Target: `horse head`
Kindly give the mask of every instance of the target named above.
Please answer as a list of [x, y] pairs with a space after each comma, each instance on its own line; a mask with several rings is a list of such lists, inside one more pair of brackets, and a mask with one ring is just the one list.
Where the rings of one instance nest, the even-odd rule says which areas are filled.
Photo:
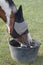
[[16, 13], [15, 14], [14, 22], [13, 25], [14, 23], [13, 30], [12, 37], [17, 39], [18, 40], [22, 42], [27, 41], [32, 42], [32, 39], [30, 33], [29, 33], [27, 24], [23, 16], [22, 6], [20, 4], [20, 6]]
[[24, 42], [25, 41], [29, 41], [30, 42], [32, 40], [29, 32], [28, 31], [27, 23], [26, 23], [24, 19], [22, 10], [22, 6], [21, 5], [17, 11], [17, 9], [15, 5], [12, 0], [0, 0], [0, 16], [4, 21], [6, 23], [8, 32], [11, 36], [19, 41]]

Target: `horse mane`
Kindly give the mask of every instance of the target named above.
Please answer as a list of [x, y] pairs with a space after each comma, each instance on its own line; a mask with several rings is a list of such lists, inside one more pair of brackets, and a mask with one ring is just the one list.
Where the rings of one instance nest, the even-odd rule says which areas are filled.
[[14, 5], [15, 5], [13, 1], [11, 0], [6, 0], [6, 2], [8, 2], [10, 7]]

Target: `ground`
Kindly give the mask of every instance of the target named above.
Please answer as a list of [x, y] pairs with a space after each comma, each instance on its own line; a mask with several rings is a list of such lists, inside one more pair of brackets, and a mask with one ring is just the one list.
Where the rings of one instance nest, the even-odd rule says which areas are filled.
[[32, 38], [37, 40], [42, 43], [41, 44], [41, 45], [39, 50], [37, 59], [33, 62], [30, 62], [26, 63], [28, 62], [22, 63], [21, 63], [14, 61], [13, 60], [10, 55], [8, 43], [9, 39], [9, 36], [6, 31], [6, 26], [4, 22], [2, 22], [4, 21], [0, 19], [0, 65], [43, 65], [43, 0], [14, 0], [15, 4], [16, 4], [17, 8], [22, 4], [23, 8], [23, 11], [24, 17], [28, 24], [28, 30], [30, 31]]

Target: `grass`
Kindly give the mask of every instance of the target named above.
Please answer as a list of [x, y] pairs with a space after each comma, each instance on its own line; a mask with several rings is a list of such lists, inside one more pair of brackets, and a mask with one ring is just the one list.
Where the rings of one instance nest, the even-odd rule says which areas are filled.
[[2, 19], [0, 19], [0, 65], [43, 65], [43, 0], [22, 0], [24, 1], [20, 0], [14, 0], [15, 4], [16, 4], [17, 8], [21, 5], [23, 6], [23, 11], [24, 17], [28, 24], [28, 28], [31, 34], [32, 38], [40, 41], [41, 43], [40, 49], [39, 50], [37, 59], [33, 62], [29, 63], [31, 62], [25, 63], [27, 62], [23, 63], [20, 63], [12, 60], [11, 56], [10, 55], [8, 43], [9, 39], [8, 33], [7, 35], [6, 30], [6, 26]]

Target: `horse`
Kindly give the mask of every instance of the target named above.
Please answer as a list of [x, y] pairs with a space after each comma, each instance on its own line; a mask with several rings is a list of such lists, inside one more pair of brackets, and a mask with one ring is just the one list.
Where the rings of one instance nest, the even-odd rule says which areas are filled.
[[23, 42], [27, 42], [28, 40], [29, 43], [32, 42], [32, 38], [28, 30], [27, 24], [24, 19], [22, 10], [22, 6], [21, 4], [18, 10], [16, 7], [16, 6], [12, 0], [0, 0], [0, 19], [1, 17], [4, 21], [7, 27], [7, 31], [12, 37], [18, 41]]

